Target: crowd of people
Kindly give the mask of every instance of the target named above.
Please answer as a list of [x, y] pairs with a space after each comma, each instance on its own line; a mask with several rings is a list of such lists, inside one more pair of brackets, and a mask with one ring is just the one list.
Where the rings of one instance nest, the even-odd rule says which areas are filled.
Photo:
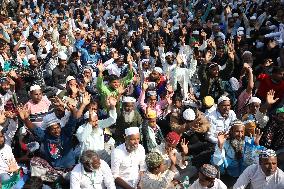
[[44, 1], [40, 0], [2, 0], [0, 12], [0, 177], [2, 188], [20, 188], [39, 189], [43, 188], [100, 189], [229, 189], [284, 189], [284, 0], [159, 0], [61, 0]]

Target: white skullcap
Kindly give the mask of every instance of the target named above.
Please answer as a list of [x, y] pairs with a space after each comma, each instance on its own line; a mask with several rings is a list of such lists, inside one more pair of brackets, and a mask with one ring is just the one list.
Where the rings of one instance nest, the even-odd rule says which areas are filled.
[[249, 104], [253, 103], [257, 103], [261, 104], [261, 100], [259, 98], [255, 97], [251, 97], [248, 103]]
[[27, 57], [29, 61], [31, 58], [36, 58], [36, 55], [32, 54], [29, 54]]
[[112, 33], [113, 31], [110, 27], [107, 31], [107, 33]]
[[186, 109], [183, 113], [183, 118], [188, 121], [192, 121], [195, 120], [196, 116], [195, 112], [190, 108]]
[[211, 10], [216, 10], [216, 7], [211, 7]]
[[88, 28], [88, 24], [83, 24], [83, 28]]
[[72, 80], [76, 80], [75, 77], [71, 76], [68, 76], [66, 79], [66, 83]]
[[162, 68], [158, 67], [155, 67], [153, 71], [155, 71], [161, 74], [163, 73], [163, 72]]
[[150, 62], [149, 61], [149, 59], [142, 59], [141, 62], [142, 64]]
[[232, 77], [232, 79], [231, 77], [229, 81], [231, 86], [234, 91], [237, 91], [239, 89], [240, 85], [238, 80], [234, 77]]
[[174, 21], [171, 19], [170, 20], [169, 18], [168, 23], [172, 22], [171, 23]]
[[150, 51], [150, 47], [148, 46], [143, 46], [143, 50], [149, 49]]
[[239, 31], [244, 31], [245, 30], [244, 27], [240, 27], [236, 30]]
[[[84, 115], [84, 119], [89, 119], [89, 111], [87, 111]], [[94, 112], [93, 111], [93, 116], [97, 116], [98, 115]]]
[[123, 96], [122, 102], [127, 103], [132, 102], [132, 103], [136, 102], [136, 99], [134, 97], [126, 96], [124, 98]]
[[41, 90], [41, 87], [38, 85], [34, 85], [30, 87], [30, 92], [36, 90]]
[[239, 14], [237, 13], [233, 13], [233, 17], [239, 17]]
[[125, 130], [125, 135], [128, 136], [133, 135], [141, 133], [140, 132], [138, 127], [130, 127], [126, 129]]
[[168, 52], [164, 55], [167, 57], [168, 56], [172, 56], [174, 54], [172, 52]]
[[197, 30], [195, 30], [191, 33], [194, 35], [199, 35], [199, 31]]
[[74, 31], [76, 32], [80, 32], [82, 31], [78, 28]]
[[62, 51], [58, 53], [58, 58], [62, 60], [67, 60], [67, 55], [63, 52]]
[[256, 20], [256, 16], [252, 16], [251, 15], [250, 20]]
[[237, 36], [243, 36], [244, 35], [244, 31], [240, 30], [238, 31], [237, 32]]
[[230, 101], [230, 99], [226, 96], [221, 96], [218, 100], [218, 104], [219, 104], [224, 101]]
[[252, 55], [252, 52], [248, 51], [244, 51], [242, 55], [243, 57], [245, 54], [249, 54]]

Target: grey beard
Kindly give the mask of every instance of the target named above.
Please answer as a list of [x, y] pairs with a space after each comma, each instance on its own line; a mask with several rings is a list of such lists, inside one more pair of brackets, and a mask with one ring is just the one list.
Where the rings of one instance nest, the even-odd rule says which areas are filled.
[[134, 110], [130, 111], [132, 112], [125, 112], [124, 110], [123, 115], [124, 119], [126, 123], [130, 123], [133, 122], [134, 116]]

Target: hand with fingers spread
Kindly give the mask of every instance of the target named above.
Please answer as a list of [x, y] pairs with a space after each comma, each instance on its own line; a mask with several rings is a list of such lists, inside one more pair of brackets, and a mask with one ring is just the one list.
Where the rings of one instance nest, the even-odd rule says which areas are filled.
[[148, 83], [143, 83], [142, 88], [143, 91], [145, 92], [148, 88]]
[[218, 146], [221, 151], [223, 147], [225, 142], [229, 135], [224, 132], [220, 132], [219, 134], [218, 132]]
[[2, 111], [1, 109], [0, 114], [0, 125], [4, 123], [5, 123], [6, 119], [6, 117], [3, 109]]
[[181, 141], [182, 155], [187, 155], [189, 150], [188, 149], [188, 143], [190, 143], [185, 141], [187, 140], [183, 139]]
[[99, 60], [98, 64], [97, 65], [97, 69], [98, 67], [99, 72], [103, 72], [105, 68], [102, 62], [102, 60]]
[[18, 167], [16, 160], [12, 159], [10, 160], [9, 160], [8, 164], [8, 168], [7, 172], [12, 173], [18, 171], [19, 168]]
[[117, 90], [118, 90], [119, 95], [123, 95], [124, 94], [126, 90], [122, 84], [120, 84], [120, 85]]
[[270, 105], [272, 105], [278, 101], [279, 99], [280, 98], [275, 98], [274, 100], [275, 91], [273, 90], [269, 90], [271, 91], [267, 92], [266, 102]]
[[256, 128], [254, 134], [253, 138], [254, 136], [254, 141], [255, 145], [259, 145], [259, 142], [263, 134], [264, 133], [259, 130], [261, 129]]
[[83, 104], [86, 106], [90, 103], [91, 99], [91, 94], [90, 94], [86, 92], [86, 93], [83, 94], [82, 103]]
[[24, 120], [28, 119], [30, 115], [30, 109], [29, 111], [28, 107], [21, 105], [20, 104], [17, 108], [17, 110], [21, 119]]
[[107, 101], [108, 103], [108, 107], [109, 105], [110, 109], [115, 109], [116, 103], [117, 103], [117, 99], [115, 97], [111, 96], [109, 96]]
[[233, 41], [231, 40], [230, 39], [227, 43], [228, 48], [228, 52], [226, 53], [228, 53], [228, 57], [233, 61], [234, 61], [235, 54], [234, 45]]

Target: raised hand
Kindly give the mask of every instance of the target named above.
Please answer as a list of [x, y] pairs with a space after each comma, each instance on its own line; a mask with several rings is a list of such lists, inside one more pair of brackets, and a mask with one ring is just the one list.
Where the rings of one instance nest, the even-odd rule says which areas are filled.
[[227, 52], [230, 59], [233, 61], [235, 56], [234, 44], [232, 40], [229, 40], [227, 43], [228, 48], [228, 52]]
[[212, 53], [211, 51], [206, 51], [205, 56], [205, 63], [209, 63], [212, 59], [213, 58]]
[[187, 155], [189, 150], [188, 149], [188, 143], [190, 143], [185, 141], [187, 140], [183, 139], [181, 141], [181, 146], [183, 154], [183, 155]]
[[116, 106], [117, 100], [115, 97], [111, 96], [109, 96], [107, 101], [110, 108], [114, 108]]
[[6, 117], [3, 110], [1, 110], [0, 113], [0, 125], [4, 123], [5, 123], [6, 119]]
[[228, 133], [227, 135], [225, 132], [222, 132], [218, 133], [218, 146], [220, 149], [221, 151], [225, 142], [228, 137]]
[[17, 108], [17, 110], [21, 119], [24, 120], [28, 119], [30, 115], [30, 109], [29, 111], [28, 107], [21, 105], [20, 104]]
[[173, 150], [172, 150], [168, 153], [169, 159], [170, 159], [172, 164], [175, 165], [176, 165], [177, 157], [176, 156], [176, 152], [175, 154]]
[[103, 72], [105, 68], [101, 60], [100, 59], [97, 65], [98, 70], [101, 72]]
[[143, 91], [146, 91], [148, 88], [148, 84], [147, 83], [143, 83], [142, 88]]
[[83, 94], [82, 100], [82, 104], [84, 104], [86, 106], [90, 103], [91, 99], [91, 94], [90, 94], [86, 92]]
[[264, 133], [259, 130], [261, 129], [255, 128], [254, 136], [252, 137], [254, 137], [254, 141], [255, 145], [259, 145], [259, 142], [263, 134]]
[[274, 104], [275, 103], [279, 100], [279, 98], [275, 98], [274, 100], [275, 91], [273, 90], [269, 90], [271, 91], [267, 92], [266, 102], [270, 105]]
[[13, 159], [12, 159], [8, 161], [8, 170], [6, 170], [10, 173], [12, 173], [18, 171], [18, 167], [17, 162]]

